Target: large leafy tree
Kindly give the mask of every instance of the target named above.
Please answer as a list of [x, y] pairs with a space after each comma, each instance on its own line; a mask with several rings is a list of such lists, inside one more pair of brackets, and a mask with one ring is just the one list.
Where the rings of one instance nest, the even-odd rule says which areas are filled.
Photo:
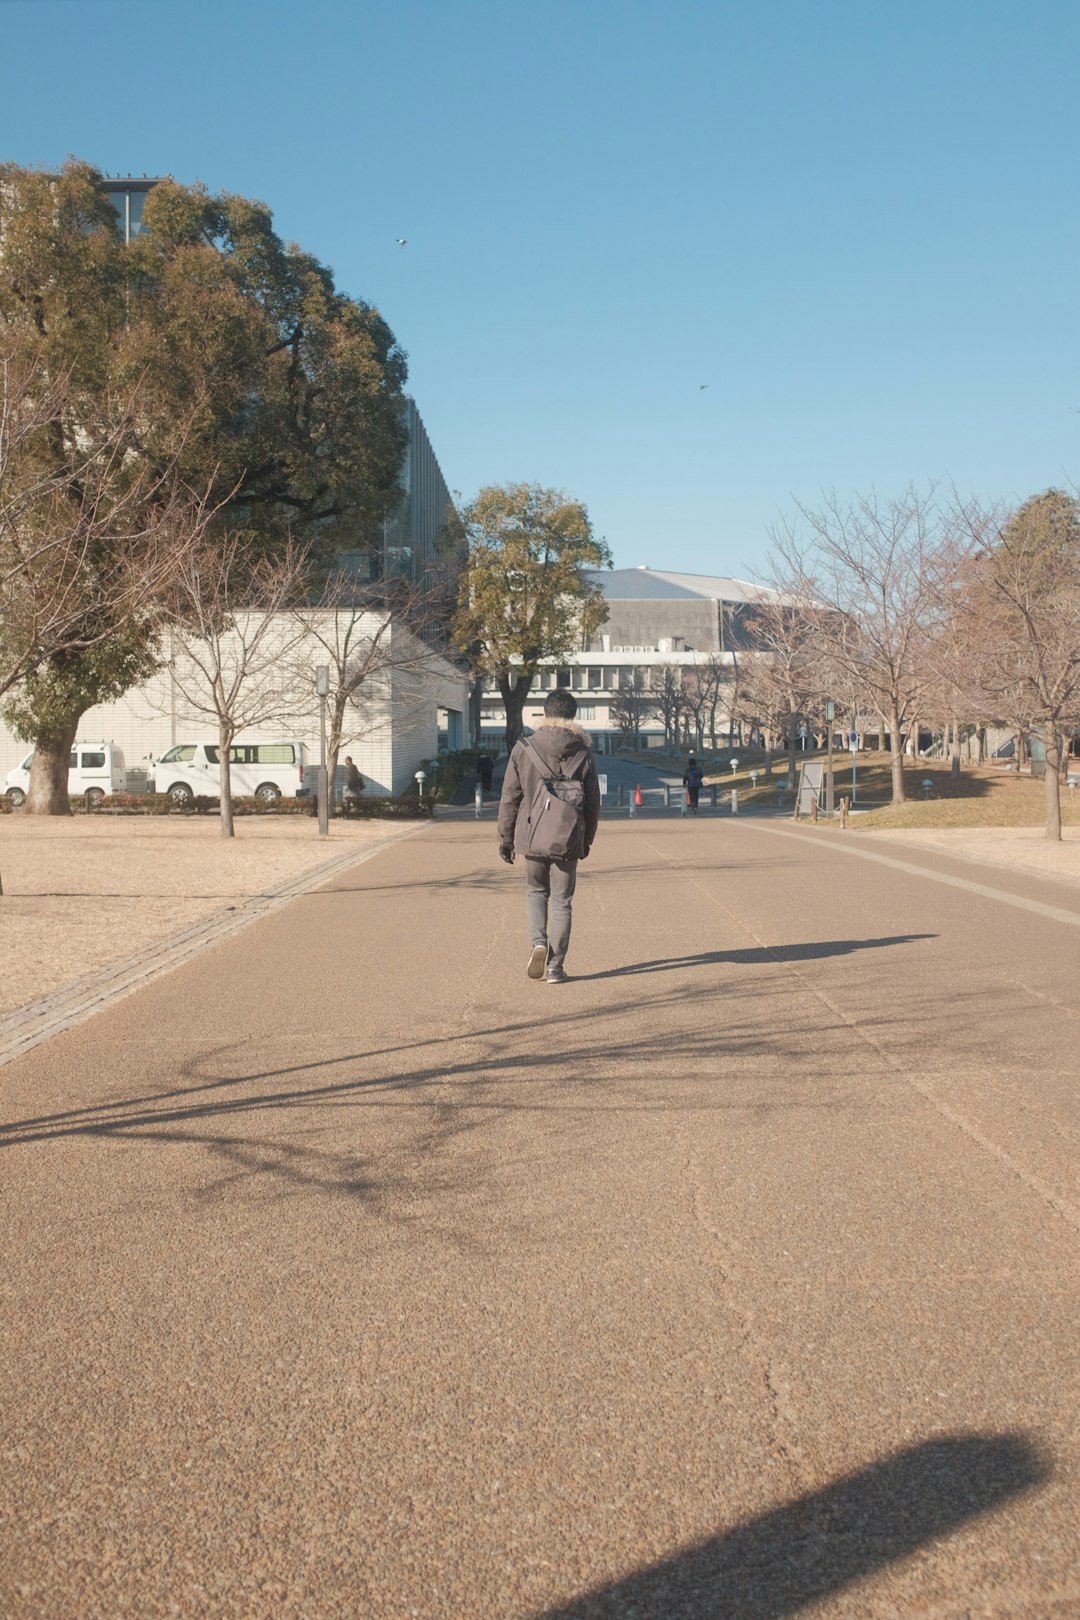
[[483, 488], [460, 515], [468, 545], [468, 559], [461, 574], [455, 638], [478, 674], [497, 681], [505, 706], [508, 749], [523, 735], [523, 708], [540, 665], [564, 658], [582, 648], [608, 616], [604, 593], [585, 571], [612, 565], [608, 544], [594, 536], [586, 507], [560, 491], [525, 482]]
[[[245, 532], [248, 556], [271, 558], [300, 543], [316, 565], [339, 548], [356, 549], [396, 502], [407, 434], [401, 405], [406, 366], [392, 333], [375, 309], [336, 290], [330, 270], [275, 235], [269, 210], [261, 203], [164, 180], [146, 196], [143, 234], [125, 244], [98, 170], [73, 161], [58, 176], [8, 165], [0, 168], [0, 333], [34, 335], [45, 380], [64, 376], [63, 402], [38, 440], [60, 482], [106, 423], [114, 423], [116, 398], [139, 400], [115, 474], [119, 481], [144, 480], [148, 503], [173, 501], [185, 491], [202, 511], [217, 508], [221, 527]], [[61, 648], [44, 649], [31, 682], [14, 698], [13, 719], [37, 744], [30, 803], [42, 809], [64, 809], [61, 768], [84, 710], [153, 662], [161, 612], [145, 603], [136, 624], [123, 605], [89, 597], [85, 621]], [[132, 659], [133, 637], [143, 649], [143, 665]], [[109, 572], [108, 546], [103, 542], [101, 566]]]

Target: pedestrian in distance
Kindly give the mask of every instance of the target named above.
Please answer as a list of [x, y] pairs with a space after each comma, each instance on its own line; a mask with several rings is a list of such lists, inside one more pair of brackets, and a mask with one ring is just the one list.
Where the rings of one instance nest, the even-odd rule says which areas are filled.
[[532, 946], [527, 968], [528, 977], [557, 984], [566, 982], [565, 962], [572, 927], [572, 905], [579, 861], [588, 858], [596, 833], [600, 806], [599, 784], [589, 736], [576, 722], [577, 704], [571, 692], [560, 688], [546, 695], [543, 721], [531, 737], [515, 743], [505, 770], [498, 817], [499, 857], [512, 864], [519, 853], [525, 861], [527, 914]]
[[482, 752], [477, 759], [477, 771], [482, 791], [486, 793], [492, 791], [493, 763], [491, 758], [486, 752]]
[[346, 779], [344, 793], [344, 798], [346, 805], [358, 803], [364, 789], [364, 779], [350, 756], [345, 757]]
[[696, 758], [692, 753], [688, 759], [687, 767], [682, 779], [687, 795], [689, 808], [695, 815], [698, 810], [699, 793], [704, 782], [704, 777]]

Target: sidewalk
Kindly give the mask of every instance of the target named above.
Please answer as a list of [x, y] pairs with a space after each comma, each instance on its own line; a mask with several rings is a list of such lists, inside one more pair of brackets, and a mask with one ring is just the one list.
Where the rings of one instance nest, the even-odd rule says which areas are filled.
[[965, 1614], [1040, 1620], [1079, 1612], [1076, 1523], [1080, 1427], [1076, 1361], [1075, 1082], [1057, 1037], [1060, 1017], [1080, 1010], [1079, 933], [991, 904], [746, 819], [607, 823], [580, 875], [568, 986], [528, 981], [523, 872], [496, 861], [490, 822], [436, 822], [1, 1070], [0, 1197], [9, 1257], [0, 1273], [0, 1430], [10, 1466], [0, 1472], [0, 1611], [15, 1620], [109, 1620], [195, 1614], [214, 1620], [621, 1620]]

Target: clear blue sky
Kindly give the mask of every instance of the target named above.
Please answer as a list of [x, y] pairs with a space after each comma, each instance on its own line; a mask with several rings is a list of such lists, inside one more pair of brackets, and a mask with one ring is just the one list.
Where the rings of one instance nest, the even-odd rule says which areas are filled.
[[410, 383], [450, 485], [467, 497], [484, 483], [523, 479], [559, 486], [585, 501], [620, 564], [751, 574], [762, 569], [770, 525], [799, 498], [948, 477], [964, 492], [1009, 499], [1080, 476], [1076, 64], [1080, 56], [1080, 9], [1073, 0], [742, 0], [391, 0], [261, 0], [0, 0], [0, 155], [25, 164], [56, 165], [71, 153], [114, 173], [164, 173], [264, 199], [280, 230], [331, 265], [342, 288], [378, 304], [410, 356]]

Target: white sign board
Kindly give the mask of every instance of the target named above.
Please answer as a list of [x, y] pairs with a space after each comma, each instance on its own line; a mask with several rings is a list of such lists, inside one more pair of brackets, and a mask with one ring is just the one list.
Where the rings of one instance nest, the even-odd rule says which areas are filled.
[[801, 766], [798, 787], [798, 810], [801, 815], [811, 815], [816, 802], [823, 805], [823, 781], [824, 765], [821, 760], [807, 762]]
[[599, 789], [601, 797], [605, 797], [608, 791], [607, 780], [607, 774], [598, 774], [598, 779]]

